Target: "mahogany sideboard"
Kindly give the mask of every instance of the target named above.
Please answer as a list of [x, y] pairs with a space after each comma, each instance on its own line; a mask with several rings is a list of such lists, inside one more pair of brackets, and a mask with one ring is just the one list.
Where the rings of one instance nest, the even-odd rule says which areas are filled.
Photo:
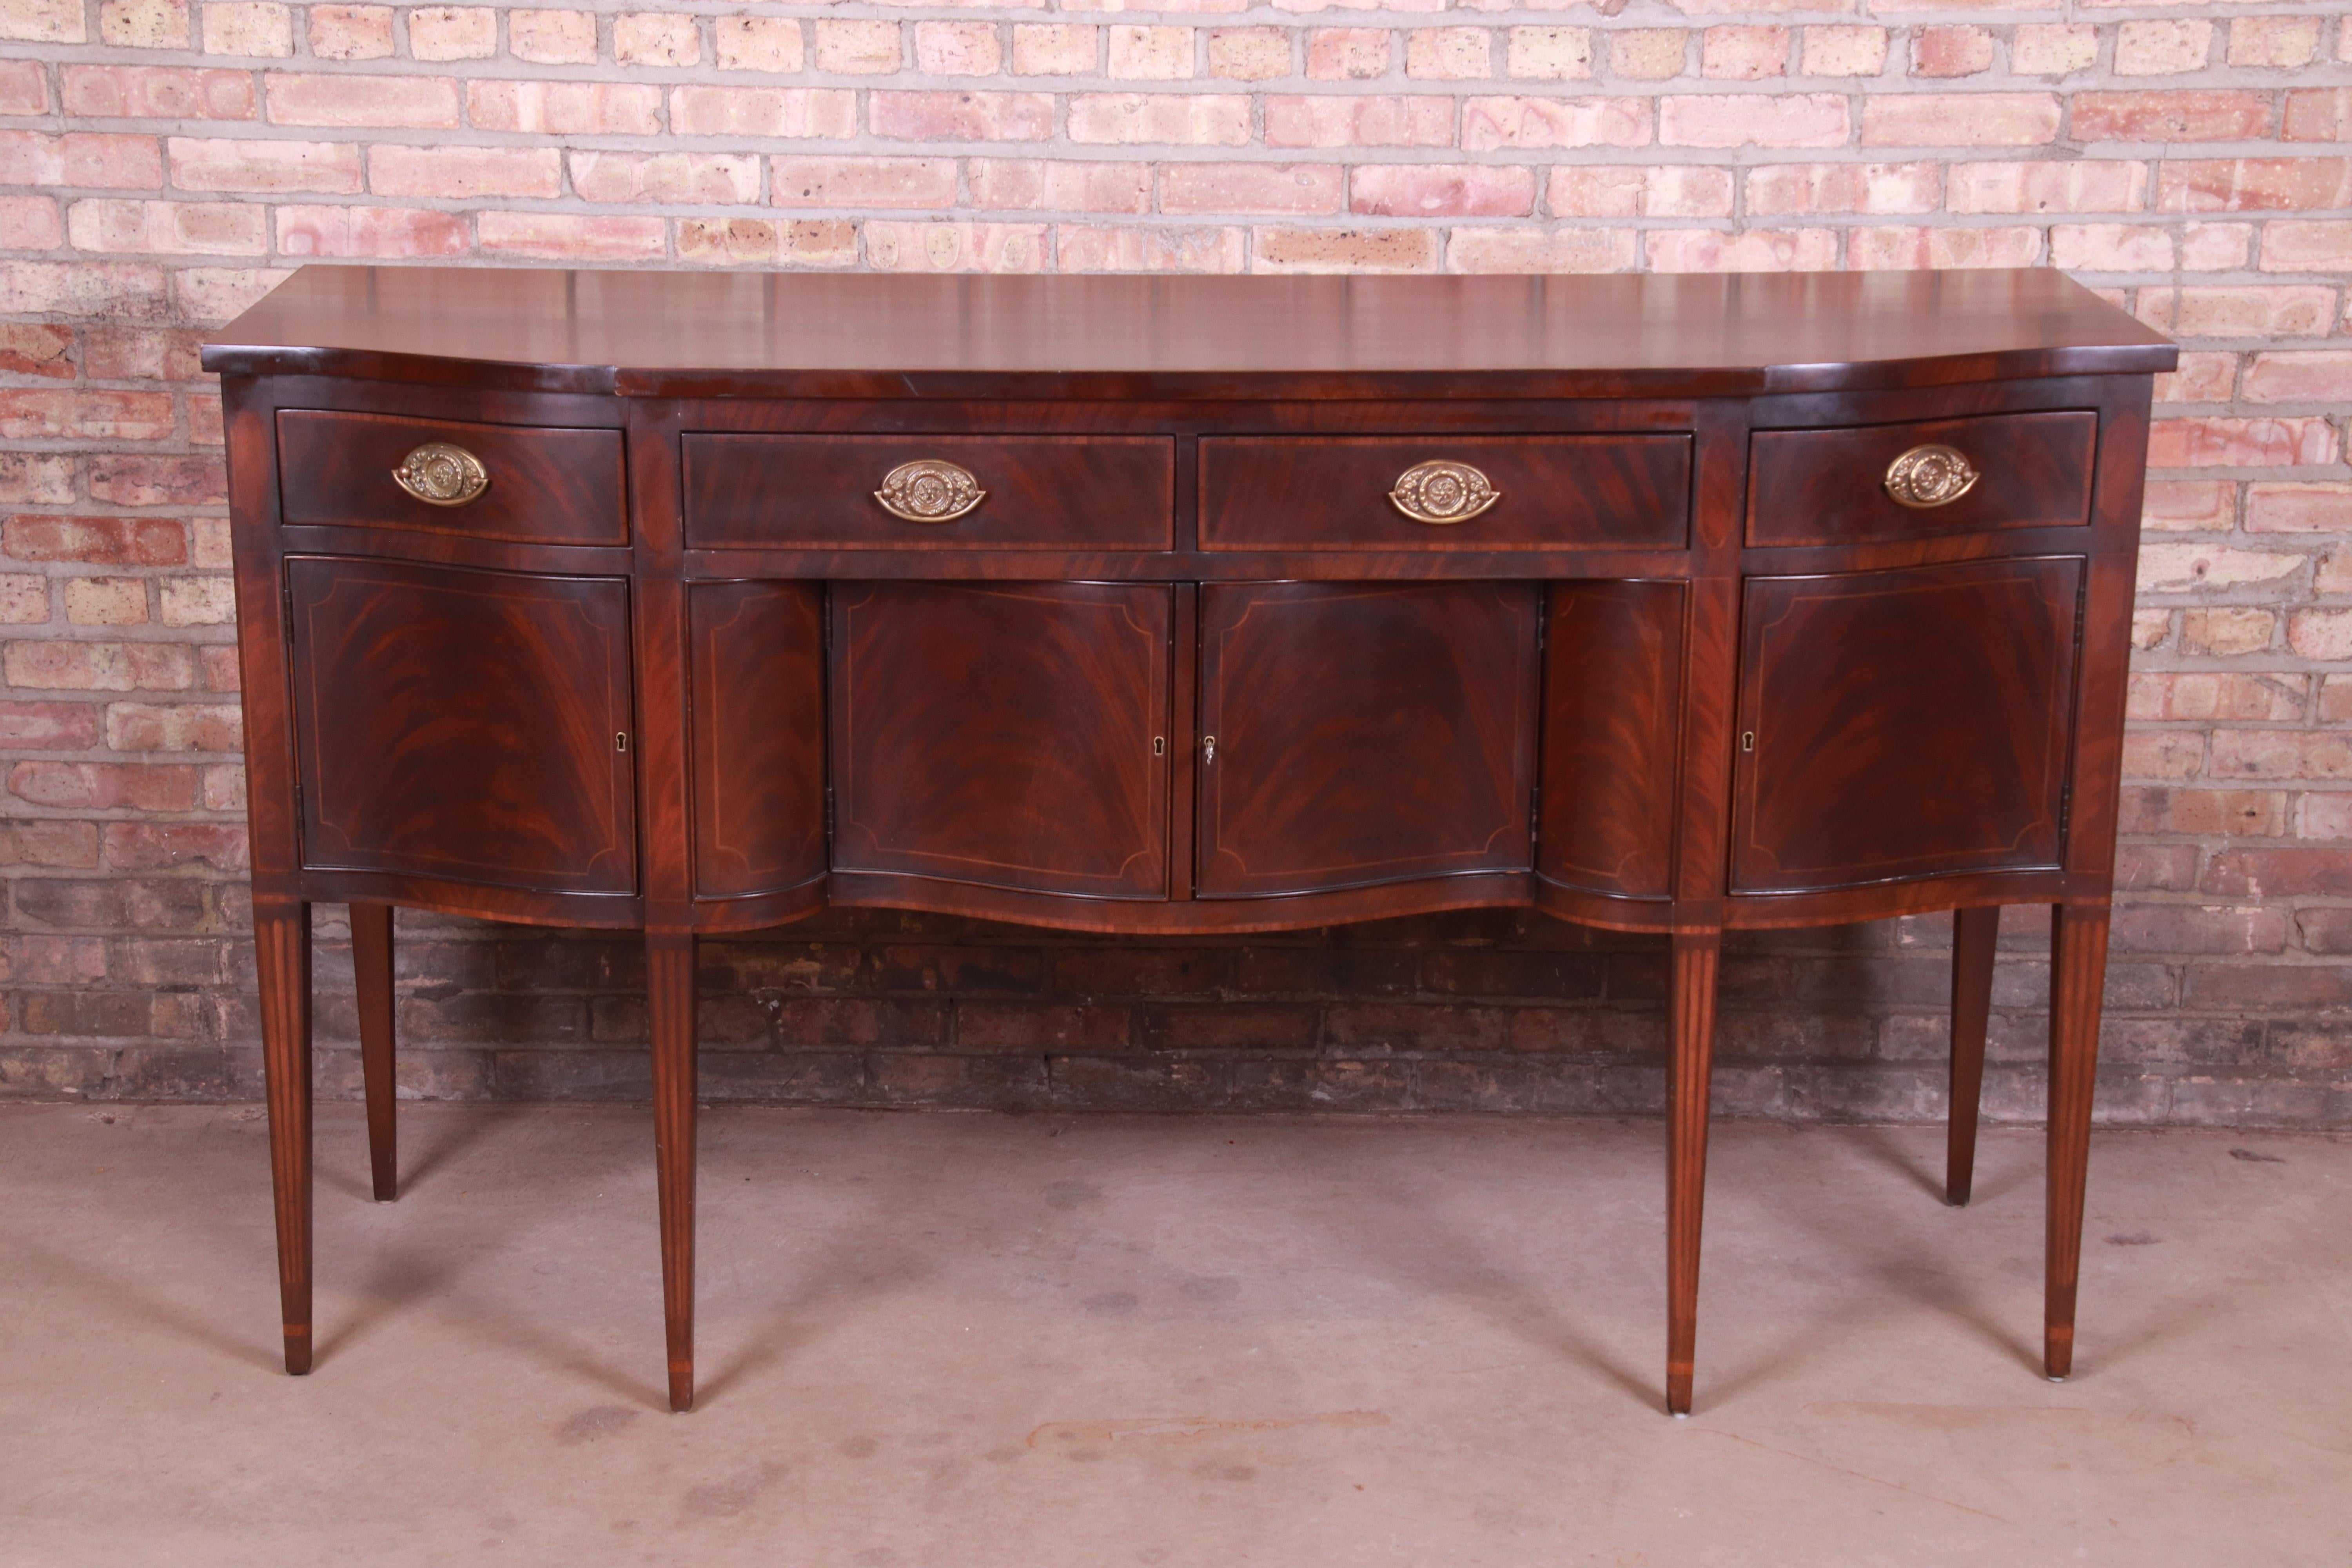
[[1506, 905], [1670, 940], [1667, 1407], [1690, 1408], [1716, 981], [1722, 932], [1956, 910], [1948, 1200], [1967, 1200], [1999, 909], [2042, 904], [2053, 915], [2044, 1357], [2051, 1377], [2068, 1373], [2113, 867], [2128, 633], [2153, 374], [2175, 365], [2170, 344], [2057, 272], [1437, 278], [901, 277], [307, 267], [205, 346], [226, 399], [267, 1085], [288, 1371], [311, 1365], [310, 905], [350, 905], [376, 1195], [394, 1194], [392, 907], [645, 933], [670, 1403], [692, 1404], [696, 936], [774, 925], [829, 906], [897, 907], [1100, 932], [1250, 932]]

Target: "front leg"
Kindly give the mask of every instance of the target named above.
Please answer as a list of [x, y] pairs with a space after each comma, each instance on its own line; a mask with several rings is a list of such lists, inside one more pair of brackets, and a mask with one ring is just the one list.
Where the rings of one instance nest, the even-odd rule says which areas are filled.
[[397, 1142], [394, 1046], [394, 933], [392, 908], [385, 904], [354, 902], [349, 908], [365, 1107], [374, 1199], [389, 1203], [396, 1194]]
[[255, 918], [265, 1074], [280, 1287], [285, 1366], [290, 1374], [307, 1374], [312, 1364], [312, 1186], [311, 950], [310, 906], [302, 901], [256, 901]]
[[2000, 912], [1997, 906], [1956, 910], [1951, 1000], [1951, 1055], [1948, 1130], [1947, 1203], [1964, 1207], [1970, 1200], [1992, 980]]
[[695, 941], [690, 932], [648, 932], [646, 948], [658, 1203], [670, 1406], [677, 1413], [690, 1410], [694, 1400], [693, 1322], [695, 1302], [696, 1045]]
[[1672, 1415], [1687, 1415], [1691, 1409], [1695, 1363], [1696, 1322], [1714, 1037], [1721, 936], [1720, 931], [1676, 931], [1674, 936], [1669, 1007], [1668, 1147], [1668, 1302], [1667, 1407]]
[[2045, 1291], [2045, 1373], [2054, 1381], [2071, 1374], [2090, 1133], [2110, 917], [2107, 904], [2053, 907]]

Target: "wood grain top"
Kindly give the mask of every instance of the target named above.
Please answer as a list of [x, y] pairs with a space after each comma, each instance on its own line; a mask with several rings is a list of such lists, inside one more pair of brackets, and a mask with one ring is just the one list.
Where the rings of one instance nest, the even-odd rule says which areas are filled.
[[205, 343], [203, 366], [220, 374], [300, 374], [651, 396], [997, 397], [1513, 397], [1734, 395], [1880, 388], [2040, 375], [2170, 370], [2178, 354], [2168, 341], [2053, 269], [1700, 275], [1301, 277], [877, 275], [308, 266]]

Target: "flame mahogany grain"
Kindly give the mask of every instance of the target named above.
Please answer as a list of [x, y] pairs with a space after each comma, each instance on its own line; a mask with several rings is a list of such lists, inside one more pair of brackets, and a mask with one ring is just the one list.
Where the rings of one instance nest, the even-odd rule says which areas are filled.
[[[482, 539], [572, 545], [626, 544], [629, 528], [622, 500], [623, 442], [618, 430], [523, 427], [291, 408], [278, 414], [278, 453], [285, 521], [344, 528], [374, 527]], [[411, 497], [393, 478], [393, 470], [413, 449], [430, 441], [458, 445], [482, 460], [490, 482], [479, 498], [459, 506], [438, 506]]]
[[[1752, 438], [1747, 540], [1756, 545], [1845, 544], [2046, 527], [2077, 527], [2087, 523], [2098, 420], [2095, 410], [2067, 410], [1825, 430], [1759, 430]], [[1895, 501], [1884, 486], [1892, 461], [1915, 446], [1951, 446], [1969, 459], [1979, 477], [1959, 499], [1931, 508], [1912, 508]]]

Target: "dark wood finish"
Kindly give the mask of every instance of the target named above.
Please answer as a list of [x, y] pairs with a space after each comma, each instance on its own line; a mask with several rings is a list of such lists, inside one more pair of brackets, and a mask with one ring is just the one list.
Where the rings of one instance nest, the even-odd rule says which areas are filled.
[[826, 726], [823, 589], [814, 584], [735, 582], [694, 584], [688, 592], [691, 675], [695, 891], [699, 898], [734, 897], [794, 888], [823, 877], [826, 868], [824, 741]]
[[296, 725], [301, 746], [304, 867], [401, 871], [533, 889], [624, 892], [635, 888], [632, 768], [625, 737], [632, 731], [625, 581], [535, 576], [303, 556], [286, 563], [292, 616]]
[[[2000, 415], [1831, 430], [1759, 430], [1753, 437], [1747, 541], [1755, 545], [1835, 545], [1949, 534], [2087, 524], [2098, 419], [2094, 410]], [[1958, 499], [1930, 509], [1897, 503], [1884, 486], [1890, 465], [1904, 452], [1922, 445], [1945, 445], [1963, 453], [1979, 471], [1975, 483]]]
[[363, 1094], [369, 1142], [373, 1194], [379, 1203], [394, 1201], [397, 1191], [396, 1079], [395, 1075], [393, 911], [390, 905], [355, 901], [348, 910], [355, 981], [355, 999], [362, 1055]]
[[[1306, 438], [1277, 437], [1211, 437], [1201, 441], [1201, 546], [1207, 551], [1385, 549], [1450, 552], [1518, 548], [1674, 547], [1687, 533], [1692, 454], [1688, 436], [1589, 435], [1538, 437]], [[1485, 474], [1499, 498], [1486, 511], [1458, 523], [1434, 524], [1413, 521], [1389, 499], [1399, 479], [1409, 468], [1432, 459], [1465, 463]]]
[[[682, 441], [687, 540], [693, 547], [778, 546], [909, 551], [994, 548], [1166, 550], [1172, 543], [1174, 441], [1167, 437], [749, 435], [688, 433]], [[976, 509], [950, 521], [914, 522], [887, 511], [875, 493], [892, 468], [924, 458], [951, 462], [971, 473], [984, 494]]]
[[[278, 456], [283, 519], [289, 524], [379, 528], [493, 540], [579, 545], [625, 544], [629, 531], [622, 501], [623, 445], [619, 431], [510, 426], [366, 414], [289, 409], [278, 413]], [[415, 447], [436, 442], [458, 445], [482, 461], [489, 485], [477, 499], [460, 505], [441, 506], [414, 498], [394, 479], [393, 471]]]
[[1472, 584], [1397, 586], [1315, 584], [1208, 586], [1202, 591], [1200, 804], [1197, 894], [1203, 899], [1312, 892], [1414, 879], [1529, 868], [1536, 721], [1538, 592], [1528, 584]]
[[1732, 887], [1742, 891], [1801, 891], [1953, 872], [2058, 867], [2074, 694], [2074, 641], [2083, 563], [2079, 558], [2043, 558], [1811, 578], [1752, 578], [1747, 583]]
[[1027, 585], [841, 584], [835, 591], [832, 664], [835, 869], [911, 874], [1017, 889], [1108, 899], [1165, 898], [1168, 883], [1166, 800], [1177, 739], [1169, 733], [1171, 593], [1166, 586], [1065, 584]]
[[1677, 738], [1687, 591], [1679, 582], [1606, 581], [1553, 584], [1547, 605], [1538, 872], [1550, 881], [1618, 898], [1663, 900], [1671, 897]]
[[1947, 1203], [1964, 1207], [1970, 1200], [1992, 981], [2000, 912], [1999, 905], [1958, 909], [1954, 915], [1954, 953], [1951, 992], [1951, 1055], [1948, 1121]]
[[[2055, 905], [2047, 1359], [2069, 1366], [2150, 384], [2175, 352], [2122, 312], [2052, 272], [1506, 278], [947, 278], [307, 268], [204, 351], [224, 383], [264, 1040], [289, 1369], [310, 1365], [309, 904], [350, 902], [381, 1190], [391, 1190], [390, 906], [646, 933], [671, 1404], [693, 1399], [694, 939], [852, 906], [918, 910], [1105, 932], [1241, 933], [1496, 905], [1670, 937], [1668, 1405], [1689, 1409], [1720, 934], [1957, 909], [1951, 1196], [1965, 1197], [1998, 906]], [[929, 455], [971, 467], [991, 497], [958, 524], [903, 524], [869, 499], [887, 466]], [[446, 513], [400, 497], [386, 470], [419, 439], [461, 428], [495, 476], [481, 501]], [[1506, 498], [1480, 520], [1429, 530], [1386, 502], [1398, 471], [1433, 457], [1479, 463]], [[1888, 458], [1929, 440], [1970, 452], [1979, 489], [1946, 510], [1899, 510], [1879, 488]]]

